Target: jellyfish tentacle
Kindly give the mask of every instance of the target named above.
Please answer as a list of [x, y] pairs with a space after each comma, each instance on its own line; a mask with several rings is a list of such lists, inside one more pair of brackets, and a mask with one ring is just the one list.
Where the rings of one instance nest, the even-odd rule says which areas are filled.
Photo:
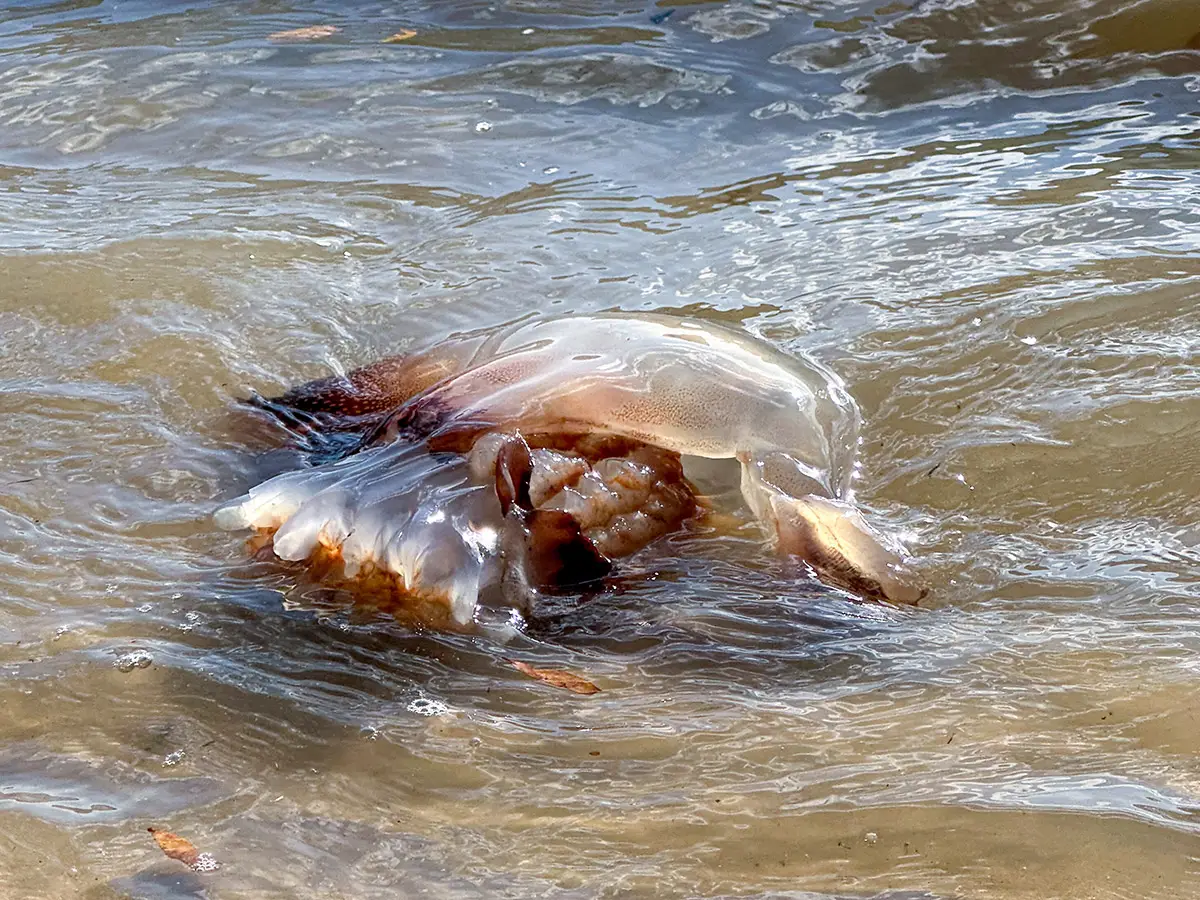
[[928, 588], [912, 568], [909, 559], [868, 522], [860, 511], [846, 500], [830, 497], [799, 462], [780, 459], [778, 453], [738, 453], [742, 468], [742, 493], [750, 507], [772, 536], [780, 552], [803, 559], [822, 580], [865, 599], [913, 605], [926, 595]]

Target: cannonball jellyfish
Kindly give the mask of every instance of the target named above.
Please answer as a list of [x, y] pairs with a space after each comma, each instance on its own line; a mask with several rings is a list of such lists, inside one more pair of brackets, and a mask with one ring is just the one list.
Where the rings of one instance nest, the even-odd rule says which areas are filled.
[[616, 560], [639, 550], [705, 512], [706, 504], [684, 474], [685, 457], [737, 460], [742, 494], [778, 552], [802, 558], [820, 579], [864, 599], [912, 604], [926, 591], [903, 552], [868, 523], [853, 503], [852, 481], [860, 424], [858, 408], [835, 373], [808, 357], [787, 355], [747, 334], [695, 319], [617, 313], [540, 319], [459, 335], [433, 347], [299, 386], [262, 405], [299, 431], [351, 435], [340, 457], [271, 478], [215, 513], [219, 528], [255, 531], [278, 559], [305, 563], [328, 579], [362, 591], [385, 591], [401, 599], [411, 618], [436, 627], [470, 627], [482, 597], [490, 594], [526, 613], [541, 591], [574, 590], [603, 582]]

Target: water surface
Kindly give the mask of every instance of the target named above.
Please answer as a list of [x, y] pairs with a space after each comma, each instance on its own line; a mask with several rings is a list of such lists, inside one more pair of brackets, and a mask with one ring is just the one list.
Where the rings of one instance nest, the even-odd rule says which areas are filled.
[[[1200, 585], [1200, 213], [1200, 6], [1181, 0], [651, 3], [615, 0], [370, 3], [65, 2], [4, 4], [0, 14], [0, 428], [0, 894], [16, 897], [921, 897], [1186, 897], [1200, 892]], [[548, 609], [539, 627], [504, 649], [474, 638], [420, 635], [294, 587], [286, 573], [246, 563], [241, 541], [210, 525], [215, 505], [298, 460], [231, 408], [251, 388], [265, 393], [465, 329], [534, 314], [610, 309], [685, 312], [737, 324], [785, 349], [809, 351], [843, 374], [866, 414], [860, 498], [908, 542], [938, 586], [927, 610], [858, 607], [760, 552], [753, 529], [688, 534], [635, 561], [621, 593]], [[592, 698], [554, 692], [507, 668], [506, 656], [585, 673], [604, 689]], [[205, 876], [160, 857], [145, 828], [182, 832], [223, 864]], [[269, 34], [322, 23], [340, 29], [322, 40], [285, 44]]]

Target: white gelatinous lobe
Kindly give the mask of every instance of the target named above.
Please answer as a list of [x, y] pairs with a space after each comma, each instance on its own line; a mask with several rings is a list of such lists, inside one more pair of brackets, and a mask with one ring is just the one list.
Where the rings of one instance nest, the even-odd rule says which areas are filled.
[[326, 469], [306, 469], [277, 476], [255, 487], [237, 502], [221, 508], [214, 515], [215, 525], [226, 530], [240, 530], [248, 528], [267, 530], [276, 529], [289, 520], [307, 499], [337, 480], [339, 473]]
[[340, 553], [347, 578], [375, 570], [391, 573], [408, 590], [425, 597], [445, 599], [456, 622], [467, 623], [473, 615], [486, 555], [494, 553], [499, 512], [494, 496], [472, 478], [465, 458], [455, 454], [431, 454], [420, 444], [399, 443], [366, 450], [330, 465], [277, 476], [217, 513], [217, 523], [223, 527], [274, 531], [274, 554], [289, 561], [305, 561], [319, 548]]

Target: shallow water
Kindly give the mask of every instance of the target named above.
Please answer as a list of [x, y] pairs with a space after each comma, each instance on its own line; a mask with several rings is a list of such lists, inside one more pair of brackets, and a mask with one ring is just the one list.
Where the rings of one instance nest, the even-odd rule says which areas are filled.
[[[1200, 214], [1200, 51], [1200, 6], [1179, 0], [678, 3], [524, 0], [501, 3], [135, 3], [6, 3], [0, 13], [0, 381], [0, 897], [811, 897], [1179, 897], [1200, 895], [1200, 548]], [[937, 587], [927, 610], [856, 607], [760, 552], [753, 528], [691, 533], [634, 561], [620, 593], [551, 607], [537, 629], [504, 648], [475, 638], [415, 635], [246, 561], [240, 541], [211, 526], [214, 506], [297, 460], [231, 407], [249, 388], [266, 392], [463, 329], [545, 311], [678, 310], [738, 324], [786, 349], [809, 351], [842, 373], [867, 418], [859, 497], [909, 542]], [[506, 657], [582, 672], [604, 689], [590, 698], [557, 692], [513, 672]], [[199, 875], [160, 856], [145, 827], [178, 830], [222, 863]], [[270, 33], [320, 23], [342, 30], [309, 44], [271, 42]]]

